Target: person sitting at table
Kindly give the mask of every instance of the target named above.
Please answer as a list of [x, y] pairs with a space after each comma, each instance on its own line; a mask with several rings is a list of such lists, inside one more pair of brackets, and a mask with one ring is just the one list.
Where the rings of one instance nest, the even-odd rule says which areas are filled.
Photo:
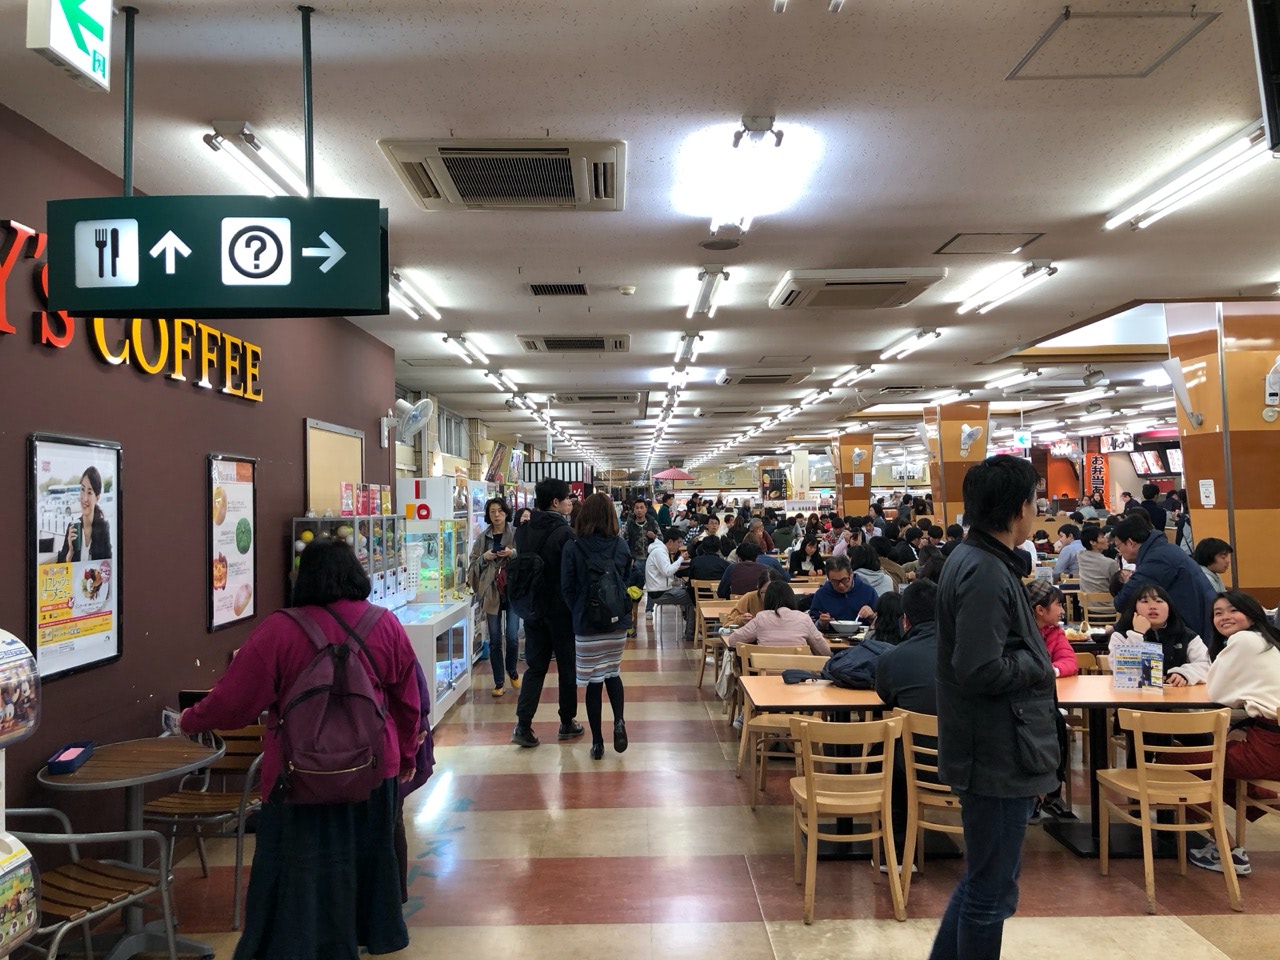
[[758, 537], [762, 552], [772, 552], [776, 549], [773, 541], [769, 534], [765, 531], [762, 518], [760, 517], [754, 517], [748, 522], [747, 531], [748, 534], [755, 533]]
[[901, 595], [895, 592], [889, 592], [878, 597], [876, 604], [873, 625], [865, 639], [873, 639], [896, 646], [902, 641], [904, 630], [901, 623], [902, 617], [902, 604]]
[[1163, 649], [1163, 668], [1164, 682], [1172, 686], [1183, 686], [1205, 682], [1211, 664], [1207, 646], [1194, 630], [1186, 625], [1167, 591], [1156, 583], [1146, 583], [1133, 592], [1109, 640], [1109, 652], [1114, 658], [1116, 645], [1122, 641], [1160, 643]]
[[[419, 747], [420, 701], [413, 650], [401, 622], [386, 610], [367, 629], [358, 653], [384, 697], [386, 718], [380, 769], [383, 780], [366, 801], [353, 803], [289, 804], [279, 739], [279, 701], [315, 658], [316, 648], [298, 623], [283, 612], [272, 613], [251, 634], [207, 697], [183, 712], [180, 726], [188, 734], [243, 727], [255, 722], [268, 707], [272, 715], [264, 741], [260, 775], [266, 797], [257, 818], [256, 843], [249, 882], [245, 927], [235, 951], [235, 960], [311, 957], [356, 957], [360, 944], [376, 955], [402, 950], [410, 943], [402, 912], [393, 834], [398, 782], [412, 781]], [[348, 644], [348, 625], [357, 625], [369, 610], [370, 580], [350, 547], [338, 538], [310, 542], [299, 558], [292, 605], [303, 608], [332, 644]]]
[[[1214, 646], [1220, 650], [1207, 677], [1207, 695], [1212, 701], [1232, 708], [1235, 719], [1225, 747], [1224, 799], [1234, 805], [1237, 780], [1280, 779], [1280, 723], [1276, 713], [1280, 700], [1280, 630], [1270, 623], [1260, 603], [1250, 595], [1234, 590], [1220, 593], [1213, 604]], [[1216, 843], [1211, 840], [1206, 847], [1188, 852], [1188, 862], [1204, 869], [1223, 872], [1222, 856]], [[1229, 834], [1232, 862], [1237, 874], [1246, 875], [1252, 871], [1247, 854]], [[1252, 787], [1249, 794], [1259, 799], [1272, 799], [1275, 795]], [[1261, 810], [1249, 809], [1247, 816], [1250, 822], [1264, 815]]]
[[683, 543], [683, 533], [678, 528], [670, 527], [663, 531], [662, 538], [650, 545], [645, 565], [645, 588], [651, 606], [667, 605], [680, 607], [684, 618], [684, 642], [692, 642], [695, 633], [694, 600], [687, 588], [678, 579], [682, 574], [681, 569], [688, 561], [688, 555]]
[[919, 550], [923, 536], [923, 532], [919, 527], [909, 526], [902, 530], [897, 546], [893, 550], [892, 559], [904, 567], [919, 560]]
[[850, 549], [847, 554], [848, 559], [856, 577], [871, 586], [878, 596], [897, 592], [898, 588], [892, 577], [882, 569], [882, 562], [874, 548], [864, 543]]
[[963, 526], [959, 524], [950, 524], [945, 531], [946, 540], [940, 548], [944, 556], [949, 556], [963, 541], [965, 533]]
[[891, 558], [892, 545], [886, 537], [874, 537], [868, 544], [876, 553], [880, 561], [880, 569], [891, 578], [899, 590], [909, 582], [906, 571]]
[[691, 580], [713, 580], [718, 583], [724, 573], [730, 566], [730, 562], [721, 555], [721, 542], [717, 536], [707, 536], [695, 542], [695, 555], [690, 563], [688, 575]]
[[805, 537], [800, 547], [791, 554], [789, 569], [792, 577], [803, 577], [823, 574], [825, 570], [825, 563], [820, 552], [817, 539], [813, 537]]
[[775, 582], [783, 582], [777, 571], [771, 568], [764, 568], [755, 588], [739, 597], [727, 615], [721, 618], [721, 625], [726, 626], [735, 626], [748, 622], [763, 609], [763, 599], [765, 590], [768, 584]]
[[[1061, 590], [1046, 580], [1036, 579], [1026, 585], [1027, 596], [1051, 661], [1055, 677], [1072, 677], [1079, 672], [1078, 661], [1062, 626], [1065, 599]], [[1036, 800], [1030, 822], [1038, 822], [1046, 816], [1056, 819], [1076, 819], [1075, 814], [1062, 798], [1063, 786], [1069, 773], [1068, 765], [1069, 757], [1070, 735], [1062, 714], [1058, 711], [1057, 722], [1060, 759], [1058, 770], [1059, 786]]]
[[1116, 610], [1122, 610], [1128, 606], [1137, 592], [1147, 584], [1156, 583], [1168, 593], [1181, 619], [1192, 631], [1202, 637], [1212, 637], [1212, 620], [1211, 611], [1215, 595], [1199, 567], [1191, 557], [1168, 540], [1163, 529], [1153, 529], [1145, 510], [1134, 510], [1115, 529], [1116, 547], [1125, 561], [1137, 565], [1114, 600]]
[[1062, 578], [1079, 576], [1078, 554], [1083, 550], [1083, 545], [1080, 541], [1080, 528], [1073, 523], [1067, 523], [1058, 528], [1059, 539], [1056, 545], [1057, 559], [1054, 566], [1053, 577], [1054, 582], [1061, 582]]
[[1031, 539], [1037, 553], [1042, 554], [1051, 554], [1054, 549], [1046, 530], [1041, 529], [1034, 531]]
[[757, 548], [756, 562], [762, 565], [775, 568], [781, 573], [784, 581], [790, 581], [791, 575], [778, 557], [767, 554], [763, 545], [761, 533], [758, 529], [751, 529], [737, 549], [740, 557], [742, 547], [749, 544]]
[[1108, 557], [1104, 554], [1110, 540], [1097, 525], [1084, 526], [1080, 536], [1082, 548], [1077, 557], [1077, 564], [1080, 580], [1080, 591], [1085, 592], [1108, 592], [1111, 578], [1119, 569], [1119, 561]]
[[759, 562], [759, 549], [756, 544], [745, 541], [736, 551], [738, 560], [723, 572], [716, 594], [722, 599], [729, 599], [749, 592], [756, 587], [762, 571], [770, 568]]
[[761, 610], [729, 635], [727, 642], [731, 647], [741, 643], [754, 643], [760, 646], [794, 646], [802, 642], [807, 643], [812, 653], [821, 656], [831, 656], [830, 644], [806, 614], [797, 609], [797, 598], [789, 584], [772, 580], [764, 587]]
[[778, 550], [784, 553], [792, 549], [798, 531], [792, 520], [783, 514], [778, 524], [770, 533]]
[[814, 593], [808, 614], [821, 630], [828, 630], [832, 620], [850, 621], [864, 618], [869, 621], [874, 615], [874, 606], [877, 601], [876, 591], [864, 582], [855, 578], [849, 559], [845, 557], [832, 557], [826, 564], [827, 581]]
[[1227, 591], [1221, 575], [1230, 568], [1230, 562], [1233, 551], [1231, 544], [1219, 538], [1206, 537], [1197, 544], [1192, 554], [1193, 558], [1199, 566], [1217, 595]]
[[837, 543], [843, 535], [845, 527], [844, 521], [841, 517], [833, 516], [830, 521], [830, 529], [823, 537], [821, 541], [822, 551], [828, 555], [832, 553]]
[[922, 560], [917, 563], [914, 574], [915, 580], [928, 579], [938, 583], [947, 558], [943, 555], [941, 551], [931, 547], [927, 547], [921, 551]]

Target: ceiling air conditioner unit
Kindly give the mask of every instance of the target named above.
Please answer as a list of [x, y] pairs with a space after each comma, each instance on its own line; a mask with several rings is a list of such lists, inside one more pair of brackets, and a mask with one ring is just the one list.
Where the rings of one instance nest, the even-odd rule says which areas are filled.
[[623, 210], [626, 145], [624, 141], [484, 140], [441, 139], [427, 140], [383, 139], [378, 144], [415, 201], [423, 210], [499, 210], [618, 211]]
[[785, 273], [769, 297], [768, 306], [773, 309], [815, 308], [828, 309], [876, 309], [896, 307], [909, 303], [927, 289], [947, 276], [946, 268], [887, 268], [879, 269], [792, 270]]
[[715, 381], [721, 385], [772, 386], [792, 385], [801, 383], [815, 372], [815, 368], [799, 369], [772, 369], [752, 367], [746, 368], [721, 370]]

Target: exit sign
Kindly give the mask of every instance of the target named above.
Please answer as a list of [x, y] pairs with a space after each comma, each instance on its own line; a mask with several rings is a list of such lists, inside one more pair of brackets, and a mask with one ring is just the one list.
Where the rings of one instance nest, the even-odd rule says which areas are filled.
[[28, 0], [27, 47], [60, 66], [82, 85], [106, 91], [110, 89], [110, 65], [112, 0]]

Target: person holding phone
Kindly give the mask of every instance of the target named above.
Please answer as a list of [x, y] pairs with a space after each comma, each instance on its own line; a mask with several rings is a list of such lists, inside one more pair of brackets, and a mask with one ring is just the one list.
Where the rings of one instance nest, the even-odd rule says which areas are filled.
[[[506, 596], [503, 572], [508, 561], [515, 555], [514, 542], [515, 527], [509, 522], [510, 516], [506, 502], [499, 497], [486, 501], [484, 512], [490, 523], [474, 541], [468, 568], [468, 584], [480, 601], [486, 618], [489, 656], [494, 675], [493, 698], [505, 695], [505, 681], [509, 676], [512, 689], [519, 689], [518, 666], [519, 617], [509, 605]], [[502, 628], [505, 620], [505, 645]]]
[[103, 487], [101, 474], [95, 466], [89, 466], [81, 476], [79, 499], [81, 517], [68, 525], [63, 545], [56, 557], [56, 562], [61, 563], [111, 559], [112, 554], [109, 526], [99, 505]]

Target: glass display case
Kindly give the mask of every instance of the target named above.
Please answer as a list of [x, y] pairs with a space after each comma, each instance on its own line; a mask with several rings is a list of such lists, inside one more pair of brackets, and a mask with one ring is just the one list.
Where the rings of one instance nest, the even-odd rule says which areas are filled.
[[467, 524], [465, 520], [424, 520], [407, 522], [404, 537], [404, 546], [407, 559], [407, 573], [405, 583], [406, 600], [410, 603], [442, 603], [470, 597], [466, 581], [467, 562], [469, 546], [466, 539]]
[[409, 570], [405, 536], [405, 520], [392, 514], [375, 516], [311, 517], [293, 518], [292, 523], [293, 560], [289, 578], [292, 583], [300, 556], [308, 543], [317, 538], [340, 538], [352, 546], [370, 578], [371, 590], [370, 601], [393, 609], [408, 601], [407, 584]]
[[464, 600], [447, 603], [411, 603], [393, 611], [404, 627], [414, 650], [433, 688], [430, 723], [433, 728], [471, 685], [471, 633], [470, 602]]

